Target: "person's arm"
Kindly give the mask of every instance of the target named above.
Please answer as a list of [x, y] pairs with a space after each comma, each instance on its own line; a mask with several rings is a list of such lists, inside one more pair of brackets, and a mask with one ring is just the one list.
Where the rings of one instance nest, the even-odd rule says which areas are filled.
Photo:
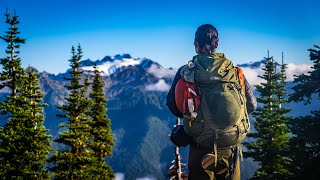
[[247, 110], [248, 114], [249, 114], [255, 111], [257, 107], [257, 102], [252, 90], [252, 89], [244, 75], [245, 88], [247, 103], [246, 102]]
[[183, 117], [183, 113], [181, 113], [178, 109], [176, 105], [175, 98], [175, 87], [177, 83], [181, 77], [180, 73], [182, 66], [177, 72], [174, 79], [170, 89], [167, 95], [166, 100], [166, 104], [171, 112], [176, 116], [181, 118]]

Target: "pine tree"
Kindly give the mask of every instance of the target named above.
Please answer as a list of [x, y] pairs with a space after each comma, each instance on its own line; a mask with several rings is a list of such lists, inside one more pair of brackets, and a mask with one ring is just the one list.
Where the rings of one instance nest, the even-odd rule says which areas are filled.
[[249, 134], [248, 136], [256, 140], [251, 143], [243, 143], [248, 149], [248, 151], [244, 153], [246, 157], [250, 157], [259, 162], [260, 168], [255, 173], [253, 179], [282, 179], [288, 177], [292, 174], [288, 169], [289, 160], [287, 156], [288, 146], [288, 129], [286, 125], [288, 119], [285, 115], [289, 112], [289, 109], [283, 108], [281, 105], [287, 101], [283, 98], [286, 94], [284, 89], [285, 85], [285, 71], [286, 65], [282, 65], [282, 70], [280, 74], [276, 73], [275, 68], [275, 62], [272, 57], [270, 58], [266, 58], [264, 72], [263, 76], [258, 76], [266, 81], [256, 86], [256, 90], [260, 93], [260, 97], [257, 98], [257, 101], [262, 104], [262, 107], [258, 107], [256, 111], [252, 113], [255, 118], [254, 125], [256, 131]]
[[290, 95], [290, 100], [296, 102], [300, 101], [304, 101], [307, 105], [310, 101], [312, 98], [312, 94], [318, 94], [318, 98], [320, 98], [320, 46], [314, 45], [314, 49], [307, 49], [310, 53], [310, 59], [313, 63], [312, 71], [311, 71], [309, 75], [304, 74], [297, 76], [293, 82], [297, 84], [292, 88], [294, 90], [294, 94]]
[[69, 61], [72, 68], [70, 72], [71, 77], [66, 79], [71, 83], [65, 87], [71, 92], [67, 98], [67, 104], [57, 107], [65, 113], [63, 114], [58, 114], [57, 117], [62, 118], [67, 118], [68, 122], [60, 125], [64, 130], [59, 135], [55, 142], [63, 144], [67, 147], [62, 150], [58, 150], [50, 159], [54, 166], [50, 168], [53, 172], [55, 179], [91, 179], [90, 171], [92, 170], [93, 157], [88, 145], [90, 128], [89, 123], [91, 118], [88, 116], [90, 104], [90, 101], [87, 96], [89, 83], [87, 76], [84, 83], [81, 82], [83, 72], [80, 69], [80, 61], [82, 57], [82, 50], [79, 44], [77, 51], [72, 46], [72, 57]]
[[92, 90], [90, 94], [90, 97], [93, 103], [90, 111], [90, 115], [92, 119], [90, 124], [91, 128], [90, 134], [91, 133], [92, 140], [90, 144], [90, 147], [94, 153], [95, 159], [96, 157], [95, 167], [93, 170], [92, 174], [95, 178], [100, 179], [113, 179], [114, 175], [110, 166], [108, 166], [105, 160], [105, 156], [112, 156], [112, 148], [114, 144], [113, 137], [111, 133], [110, 120], [107, 115], [107, 110], [106, 105], [107, 101], [104, 94], [102, 78], [95, 64], [94, 69], [94, 77], [92, 85]]
[[[21, 117], [24, 121], [24, 126], [20, 133], [25, 135], [22, 146], [25, 148], [25, 152], [20, 159], [25, 159], [29, 164], [25, 163], [26, 168], [24, 168], [23, 177], [30, 179], [45, 179], [49, 178], [49, 172], [44, 166], [47, 162], [47, 156], [50, 150], [50, 137], [47, 132], [43, 124], [45, 118], [43, 114], [43, 108], [47, 104], [42, 103], [43, 99], [43, 95], [40, 91], [39, 82], [39, 75], [35, 68], [29, 67], [26, 71], [26, 76], [24, 88], [21, 91], [20, 101], [25, 105], [24, 109], [25, 118]], [[18, 168], [23, 169], [22, 166]]]
[[10, 27], [5, 36], [1, 37], [8, 44], [6, 52], [9, 55], [5, 58], [1, 59], [1, 63], [3, 66], [3, 72], [1, 72], [1, 80], [5, 83], [1, 84], [1, 88], [7, 87], [11, 90], [5, 101], [0, 104], [1, 111], [3, 115], [7, 116], [6, 123], [0, 130], [0, 177], [7, 179], [49, 179], [49, 172], [44, 167], [47, 159], [47, 155], [50, 149], [50, 142], [46, 130], [43, 125], [44, 118], [43, 111], [43, 106], [46, 106], [42, 102], [43, 95], [41, 94], [39, 86], [39, 76], [34, 69], [29, 68], [26, 73], [21, 66], [20, 59], [17, 55], [20, 44], [25, 42], [24, 40], [18, 37], [19, 32], [16, 26], [19, 24], [18, 17], [15, 13], [12, 16], [6, 11], [6, 22]]
[[[293, 163], [292, 168], [295, 172], [294, 176], [298, 178], [313, 179], [317, 179], [320, 175], [320, 170], [319, 166], [320, 162], [320, 107], [318, 110], [312, 111], [310, 115], [298, 117], [291, 121], [290, 120], [289, 126], [293, 135], [290, 140], [291, 158]], [[309, 75], [304, 74], [297, 76], [294, 81], [295, 85], [292, 89], [294, 90], [294, 94], [290, 95], [290, 100], [297, 102], [302, 101], [306, 104], [310, 103], [312, 98], [312, 94], [317, 94], [320, 99], [320, 46], [315, 45], [313, 49], [307, 49], [310, 53], [310, 59], [313, 63], [312, 70]]]

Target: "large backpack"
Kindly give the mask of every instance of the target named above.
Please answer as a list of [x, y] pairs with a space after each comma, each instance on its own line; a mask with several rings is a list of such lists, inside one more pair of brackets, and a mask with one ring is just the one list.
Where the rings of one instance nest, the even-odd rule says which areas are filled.
[[243, 77], [240, 69], [234, 67], [232, 62], [226, 58], [222, 53], [215, 53], [209, 56], [198, 55], [193, 58], [194, 59], [181, 69], [181, 75], [185, 80], [195, 84], [197, 93], [200, 98], [200, 106], [196, 111], [197, 115], [194, 119], [188, 112], [184, 112], [184, 118], [183, 122], [184, 128], [187, 134], [193, 137], [194, 141], [200, 146], [210, 148], [218, 149], [222, 149], [232, 147], [241, 143], [250, 129], [250, 123], [246, 108], [246, 99], [244, 90]]

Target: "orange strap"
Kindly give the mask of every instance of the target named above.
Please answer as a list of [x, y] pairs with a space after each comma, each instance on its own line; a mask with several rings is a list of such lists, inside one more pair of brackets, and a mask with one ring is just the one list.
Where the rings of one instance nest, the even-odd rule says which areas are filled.
[[243, 72], [241, 68], [239, 67], [235, 67], [237, 70], [237, 74], [240, 81], [241, 86], [244, 93], [245, 95], [245, 85]]

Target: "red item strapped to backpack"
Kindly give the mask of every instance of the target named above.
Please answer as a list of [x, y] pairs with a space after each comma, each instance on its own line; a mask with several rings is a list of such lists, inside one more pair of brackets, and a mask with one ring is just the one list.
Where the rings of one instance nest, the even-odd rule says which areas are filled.
[[199, 107], [200, 103], [200, 99], [196, 92], [196, 89], [194, 84], [190, 82], [188, 82], [183, 78], [181, 78], [177, 83], [175, 89], [175, 100], [178, 110], [184, 114], [190, 114], [191, 117], [196, 117], [197, 115], [197, 113], [196, 112]]

